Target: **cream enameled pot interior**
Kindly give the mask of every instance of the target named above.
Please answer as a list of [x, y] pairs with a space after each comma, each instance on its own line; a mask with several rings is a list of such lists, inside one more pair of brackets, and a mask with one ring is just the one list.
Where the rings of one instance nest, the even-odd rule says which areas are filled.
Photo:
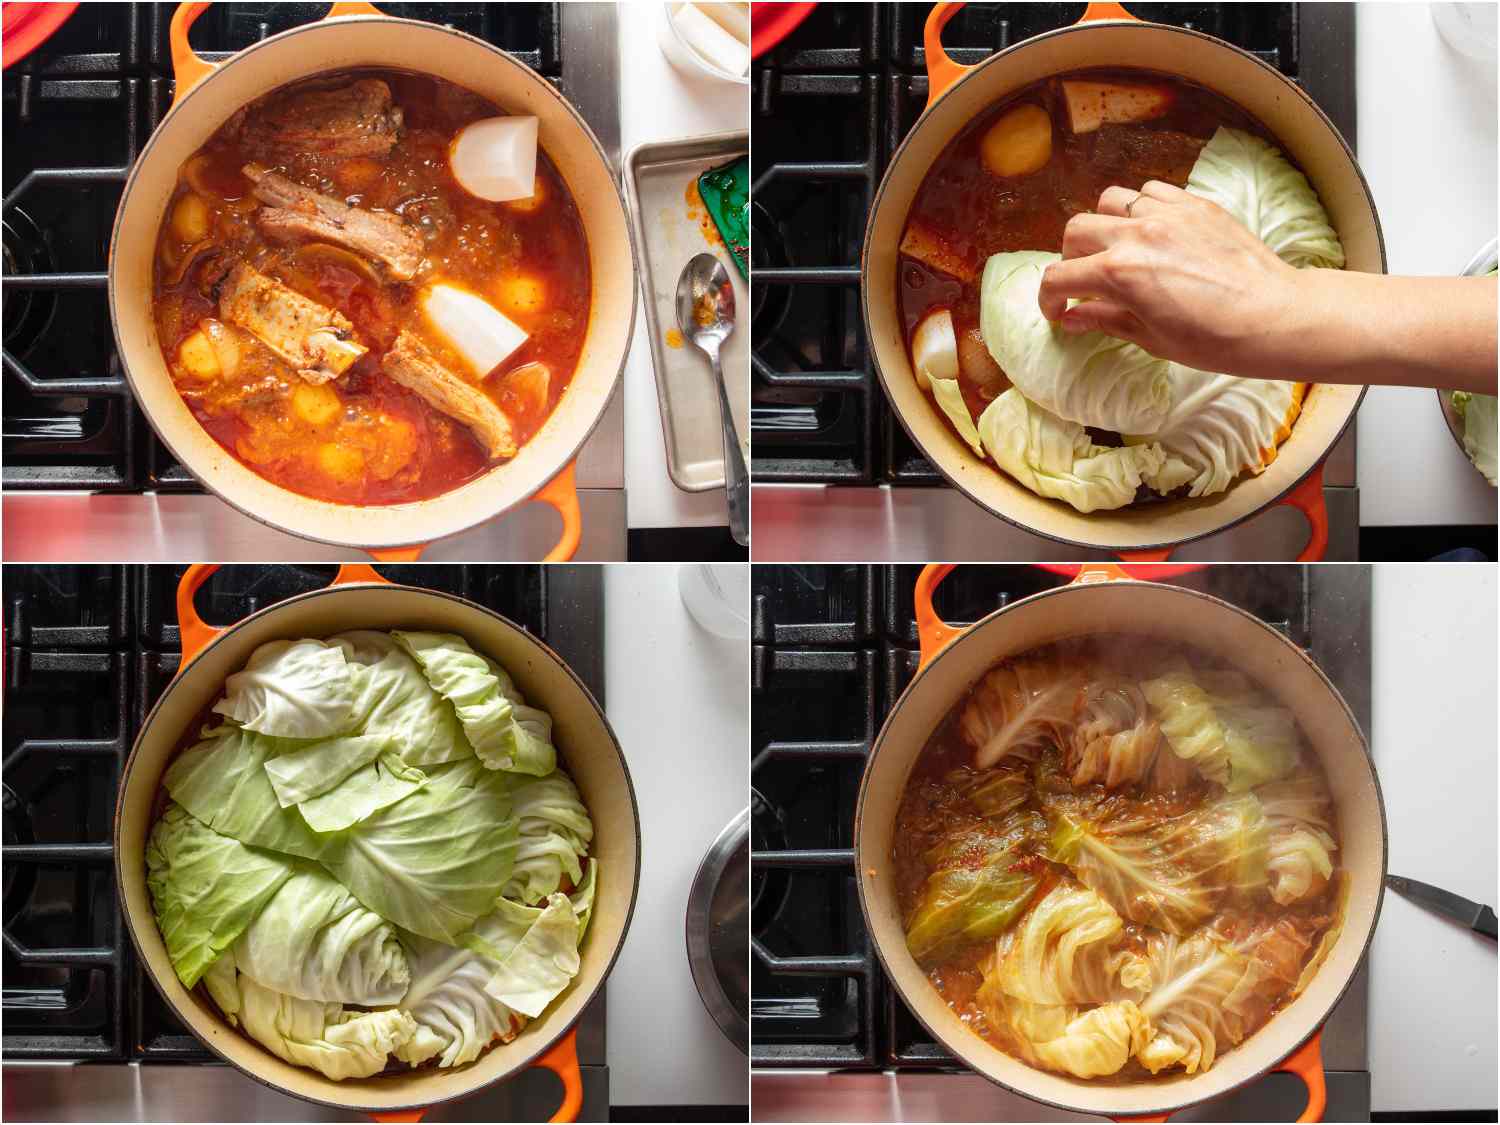
[[[155, 131], [132, 172], [117, 218], [110, 258], [110, 301], [116, 336], [132, 388], [157, 432], [185, 466], [226, 501], [255, 518], [308, 538], [342, 545], [384, 547], [426, 542], [460, 531], [526, 500], [574, 457], [607, 405], [623, 366], [633, 327], [636, 286], [633, 244], [616, 179], [592, 134], [576, 112], [551, 85], [515, 59], [466, 34], [429, 24], [383, 17], [340, 17], [290, 30], [234, 55], [192, 90]], [[278, 88], [311, 75], [359, 67], [396, 68], [436, 75], [486, 97], [507, 112], [538, 116], [540, 143], [569, 187], [586, 230], [592, 273], [592, 304], [587, 336], [572, 383], [541, 430], [510, 460], [458, 489], [432, 499], [393, 506], [356, 507], [306, 498], [266, 481], [226, 452], [196, 421], [173, 386], [157, 340], [151, 310], [151, 270], [157, 235], [181, 166], [238, 108]]]
[[[602, 984], [624, 938], [633, 906], [639, 868], [639, 823], [631, 784], [619, 745], [591, 695], [555, 655], [515, 625], [460, 599], [404, 587], [363, 585], [316, 592], [280, 604], [253, 616], [211, 645], [163, 695], [138, 738], [126, 770], [117, 809], [115, 850], [117, 873], [127, 923], [147, 971], [167, 1001], [206, 1045], [255, 1077], [287, 1093], [326, 1104], [366, 1110], [386, 1110], [432, 1104], [462, 1096], [521, 1069], [572, 1026]], [[528, 700], [552, 713], [560, 764], [575, 780], [597, 829], [591, 851], [600, 863], [597, 901], [581, 951], [581, 970], [566, 991], [510, 1044], [496, 1045], [470, 1065], [452, 1069], [423, 1068], [391, 1076], [335, 1082], [314, 1071], [287, 1064], [226, 1023], [211, 1003], [183, 987], [174, 972], [156, 924], [146, 884], [145, 850], [164, 769], [197, 716], [221, 695], [226, 677], [244, 666], [253, 649], [269, 640], [327, 636], [350, 629], [388, 629], [404, 627], [454, 632], [507, 668]]]
[[[1363, 737], [1345, 703], [1312, 662], [1271, 627], [1215, 598], [1169, 586], [1134, 582], [1113, 582], [1062, 588], [1026, 599], [985, 619], [943, 651], [907, 688], [879, 734], [864, 776], [856, 819], [856, 869], [862, 904], [884, 966], [906, 1003], [938, 1040], [981, 1074], [1028, 1097], [1082, 1112], [1121, 1115], [1163, 1112], [1222, 1094], [1275, 1065], [1320, 1026], [1354, 974], [1377, 918], [1386, 863], [1385, 821], [1381, 797]], [[1206, 1073], [1131, 1084], [1087, 1082], [1030, 1067], [976, 1036], [945, 1003], [908, 952], [892, 879], [891, 841], [901, 797], [913, 764], [934, 730], [975, 681], [999, 661], [1058, 640], [1113, 632], [1136, 634], [1194, 645], [1254, 678], [1293, 713], [1326, 772], [1337, 810], [1341, 847], [1337, 861], [1351, 881], [1344, 927], [1328, 959], [1304, 992], [1243, 1043], [1221, 1054]]]
[[1270, 67], [1224, 43], [1197, 32], [1140, 22], [1111, 21], [1076, 26], [1030, 39], [991, 58], [959, 81], [920, 119], [898, 151], [878, 191], [867, 230], [863, 258], [863, 300], [870, 343], [887, 396], [916, 443], [949, 480], [990, 511], [1035, 532], [1083, 546], [1124, 549], [1173, 544], [1211, 533], [1246, 518], [1283, 495], [1323, 458], [1352, 417], [1364, 392], [1362, 387], [1319, 385], [1312, 388], [1291, 436], [1265, 474], [1240, 479], [1222, 494], [1197, 500], [1180, 500], [1083, 515], [1062, 502], [1041, 498], [973, 454], [914, 380], [897, 303], [898, 247], [910, 207], [927, 172], [948, 143], [973, 120], [1005, 97], [1049, 76], [1088, 67], [1134, 67], [1169, 73], [1207, 87], [1246, 109], [1268, 127], [1313, 183], [1343, 244], [1350, 270], [1384, 273], [1384, 252], [1374, 205], [1357, 165], [1331, 124], [1304, 94]]

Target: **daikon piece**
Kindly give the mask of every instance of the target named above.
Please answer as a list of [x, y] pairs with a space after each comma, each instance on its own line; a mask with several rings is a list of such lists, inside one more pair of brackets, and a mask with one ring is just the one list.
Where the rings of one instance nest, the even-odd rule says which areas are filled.
[[472, 195], [488, 201], [501, 202], [529, 197], [534, 189], [539, 120], [533, 116], [504, 116], [479, 120], [460, 130], [449, 147], [450, 167], [457, 182]]
[[742, 44], [748, 44], [752, 35], [748, 4], [712, 1], [700, 2], [696, 5], [707, 15]]
[[671, 17], [681, 39], [690, 49], [711, 66], [725, 73], [738, 76], [746, 73], [749, 65], [749, 46], [738, 39], [702, 10], [699, 4], [686, 2], [677, 6]]
[[434, 284], [424, 292], [422, 304], [428, 320], [469, 367], [472, 376], [482, 379], [518, 349], [528, 338], [528, 333], [479, 296], [466, 290], [448, 284]]
[[1061, 85], [1072, 132], [1076, 134], [1095, 131], [1103, 124], [1122, 124], [1142, 122], [1163, 116], [1172, 104], [1172, 92], [1164, 86], [1078, 80], [1062, 80]]
[[501, 308], [507, 313], [527, 317], [541, 312], [547, 305], [547, 290], [545, 281], [541, 278], [530, 274], [516, 273], [503, 278], [499, 283], [496, 290]]
[[914, 372], [918, 385], [925, 390], [929, 388], [931, 378], [956, 380], [959, 375], [956, 335], [950, 310], [943, 308], [931, 312], [918, 324], [912, 339], [912, 355]]

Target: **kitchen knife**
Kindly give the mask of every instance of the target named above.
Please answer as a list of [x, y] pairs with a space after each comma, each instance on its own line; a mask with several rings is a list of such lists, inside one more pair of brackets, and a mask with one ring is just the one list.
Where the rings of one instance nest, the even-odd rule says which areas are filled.
[[1414, 879], [1388, 874], [1385, 881], [1387, 887], [1431, 911], [1451, 918], [1467, 926], [1475, 932], [1494, 941], [1497, 935], [1497, 916], [1491, 907], [1479, 904], [1438, 887]]

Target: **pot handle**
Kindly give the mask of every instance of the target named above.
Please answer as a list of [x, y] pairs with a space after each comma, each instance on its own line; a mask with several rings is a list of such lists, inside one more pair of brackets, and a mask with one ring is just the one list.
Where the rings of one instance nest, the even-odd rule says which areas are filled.
[[[1307, 1104], [1296, 1121], [1302, 1123], [1322, 1121], [1326, 1105], [1326, 1076], [1321, 1054], [1321, 1027], [1301, 1046], [1270, 1071], [1292, 1073], [1302, 1080], [1308, 1092]], [[1170, 1114], [1113, 1117], [1116, 1122], [1164, 1122], [1169, 1120]]]
[[[1294, 561], [1301, 562], [1323, 561], [1328, 543], [1328, 517], [1323, 488], [1324, 462], [1319, 462], [1312, 471], [1277, 503], [1290, 506], [1301, 512], [1308, 522], [1310, 530], [1307, 543]], [[1168, 559], [1175, 548], [1168, 547], [1159, 549], [1117, 553], [1123, 562], [1162, 562]]]
[[[192, 88], [217, 69], [217, 65], [201, 58], [192, 49], [188, 41], [188, 31], [195, 20], [211, 5], [207, 2], [187, 2], [179, 4], [173, 15], [170, 25], [169, 40], [175, 86], [173, 106], [183, 99]], [[324, 18], [382, 14], [374, 5], [357, 0], [346, 0], [332, 4]]]
[[211, 5], [207, 2], [186, 2], [178, 5], [171, 19], [169, 31], [170, 52], [175, 83], [173, 107], [180, 103], [191, 90], [217, 69], [217, 65], [201, 58], [193, 50], [188, 40], [188, 31], [197, 18]]
[[[919, 671], [927, 666], [938, 653], [968, 630], [945, 623], [936, 612], [933, 601], [937, 586], [955, 568], [955, 564], [926, 564], [919, 575], [914, 589], [915, 613], [920, 645]], [[1121, 566], [1111, 563], [1086, 563], [1080, 565], [1076, 574], [1068, 584], [1089, 585], [1111, 581], [1133, 581], [1133, 577]]]
[[531, 498], [544, 503], [554, 508], [562, 519], [563, 527], [562, 535], [553, 548], [542, 560], [548, 562], [563, 562], [571, 560], [576, 553], [581, 539], [582, 521], [576, 485], [576, 460], [571, 462]]
[[[975, 67], [957, 63], [945, 51], [941, 42], [941, 33], [951, 19], [965, 6], [963, 2], [937, 3], [930, 12], [924, 27], [923, 44], [928, 76], [928, 99], [925, 108], [930, 109], [954, 83]], [[1112, 2], [1090, 2], [1077, 22], [1082, 23], [1105, 20], [1137, 20], [1121, 4]]]
[[553, 1122], [573, 1122], [577, 1120], [583, 1098], [580, 1069], [577, 1056], [576, 1041], [577, 1030], [575, 1026], [534, 1062], [533, 1066], [542, 1067], [553, 1071], [563, 1083], [564, 1097], [559, 1109], [549, 1120]]
[[[187, 667], [202, 653], [204, 649], [228, 629], [207, 624], [197, 612], [194, 602], [196, 593], [221, 564], [195, 564], [188, 567], [179, 582], [176, 596], [177, 614], [181, 647], [181, 657], [176, 675], [180, 676]], [[388, 580], [379, 575], [371, 566], [364, 564], [342, 564], [330, 586], [363, 583], [389, 584]]]

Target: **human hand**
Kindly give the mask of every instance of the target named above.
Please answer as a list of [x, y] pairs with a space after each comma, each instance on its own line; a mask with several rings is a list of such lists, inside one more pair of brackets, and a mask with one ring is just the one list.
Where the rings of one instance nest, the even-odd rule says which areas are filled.
[[1097, 331], [1133, 342], [1152, 354], [1202, 370], [1284, 379], [1284, 342], [1296, 337], [1303, 278], [1225, 210], [1172, 185], [1152, 180], [1139, 192], [1111, 186], [1100, 197], [1097, 213], [1076, 214], [1065, 227], [1062, 260], [1047, 267], [1038, 295], [1042, 313], [1070, 333]]

